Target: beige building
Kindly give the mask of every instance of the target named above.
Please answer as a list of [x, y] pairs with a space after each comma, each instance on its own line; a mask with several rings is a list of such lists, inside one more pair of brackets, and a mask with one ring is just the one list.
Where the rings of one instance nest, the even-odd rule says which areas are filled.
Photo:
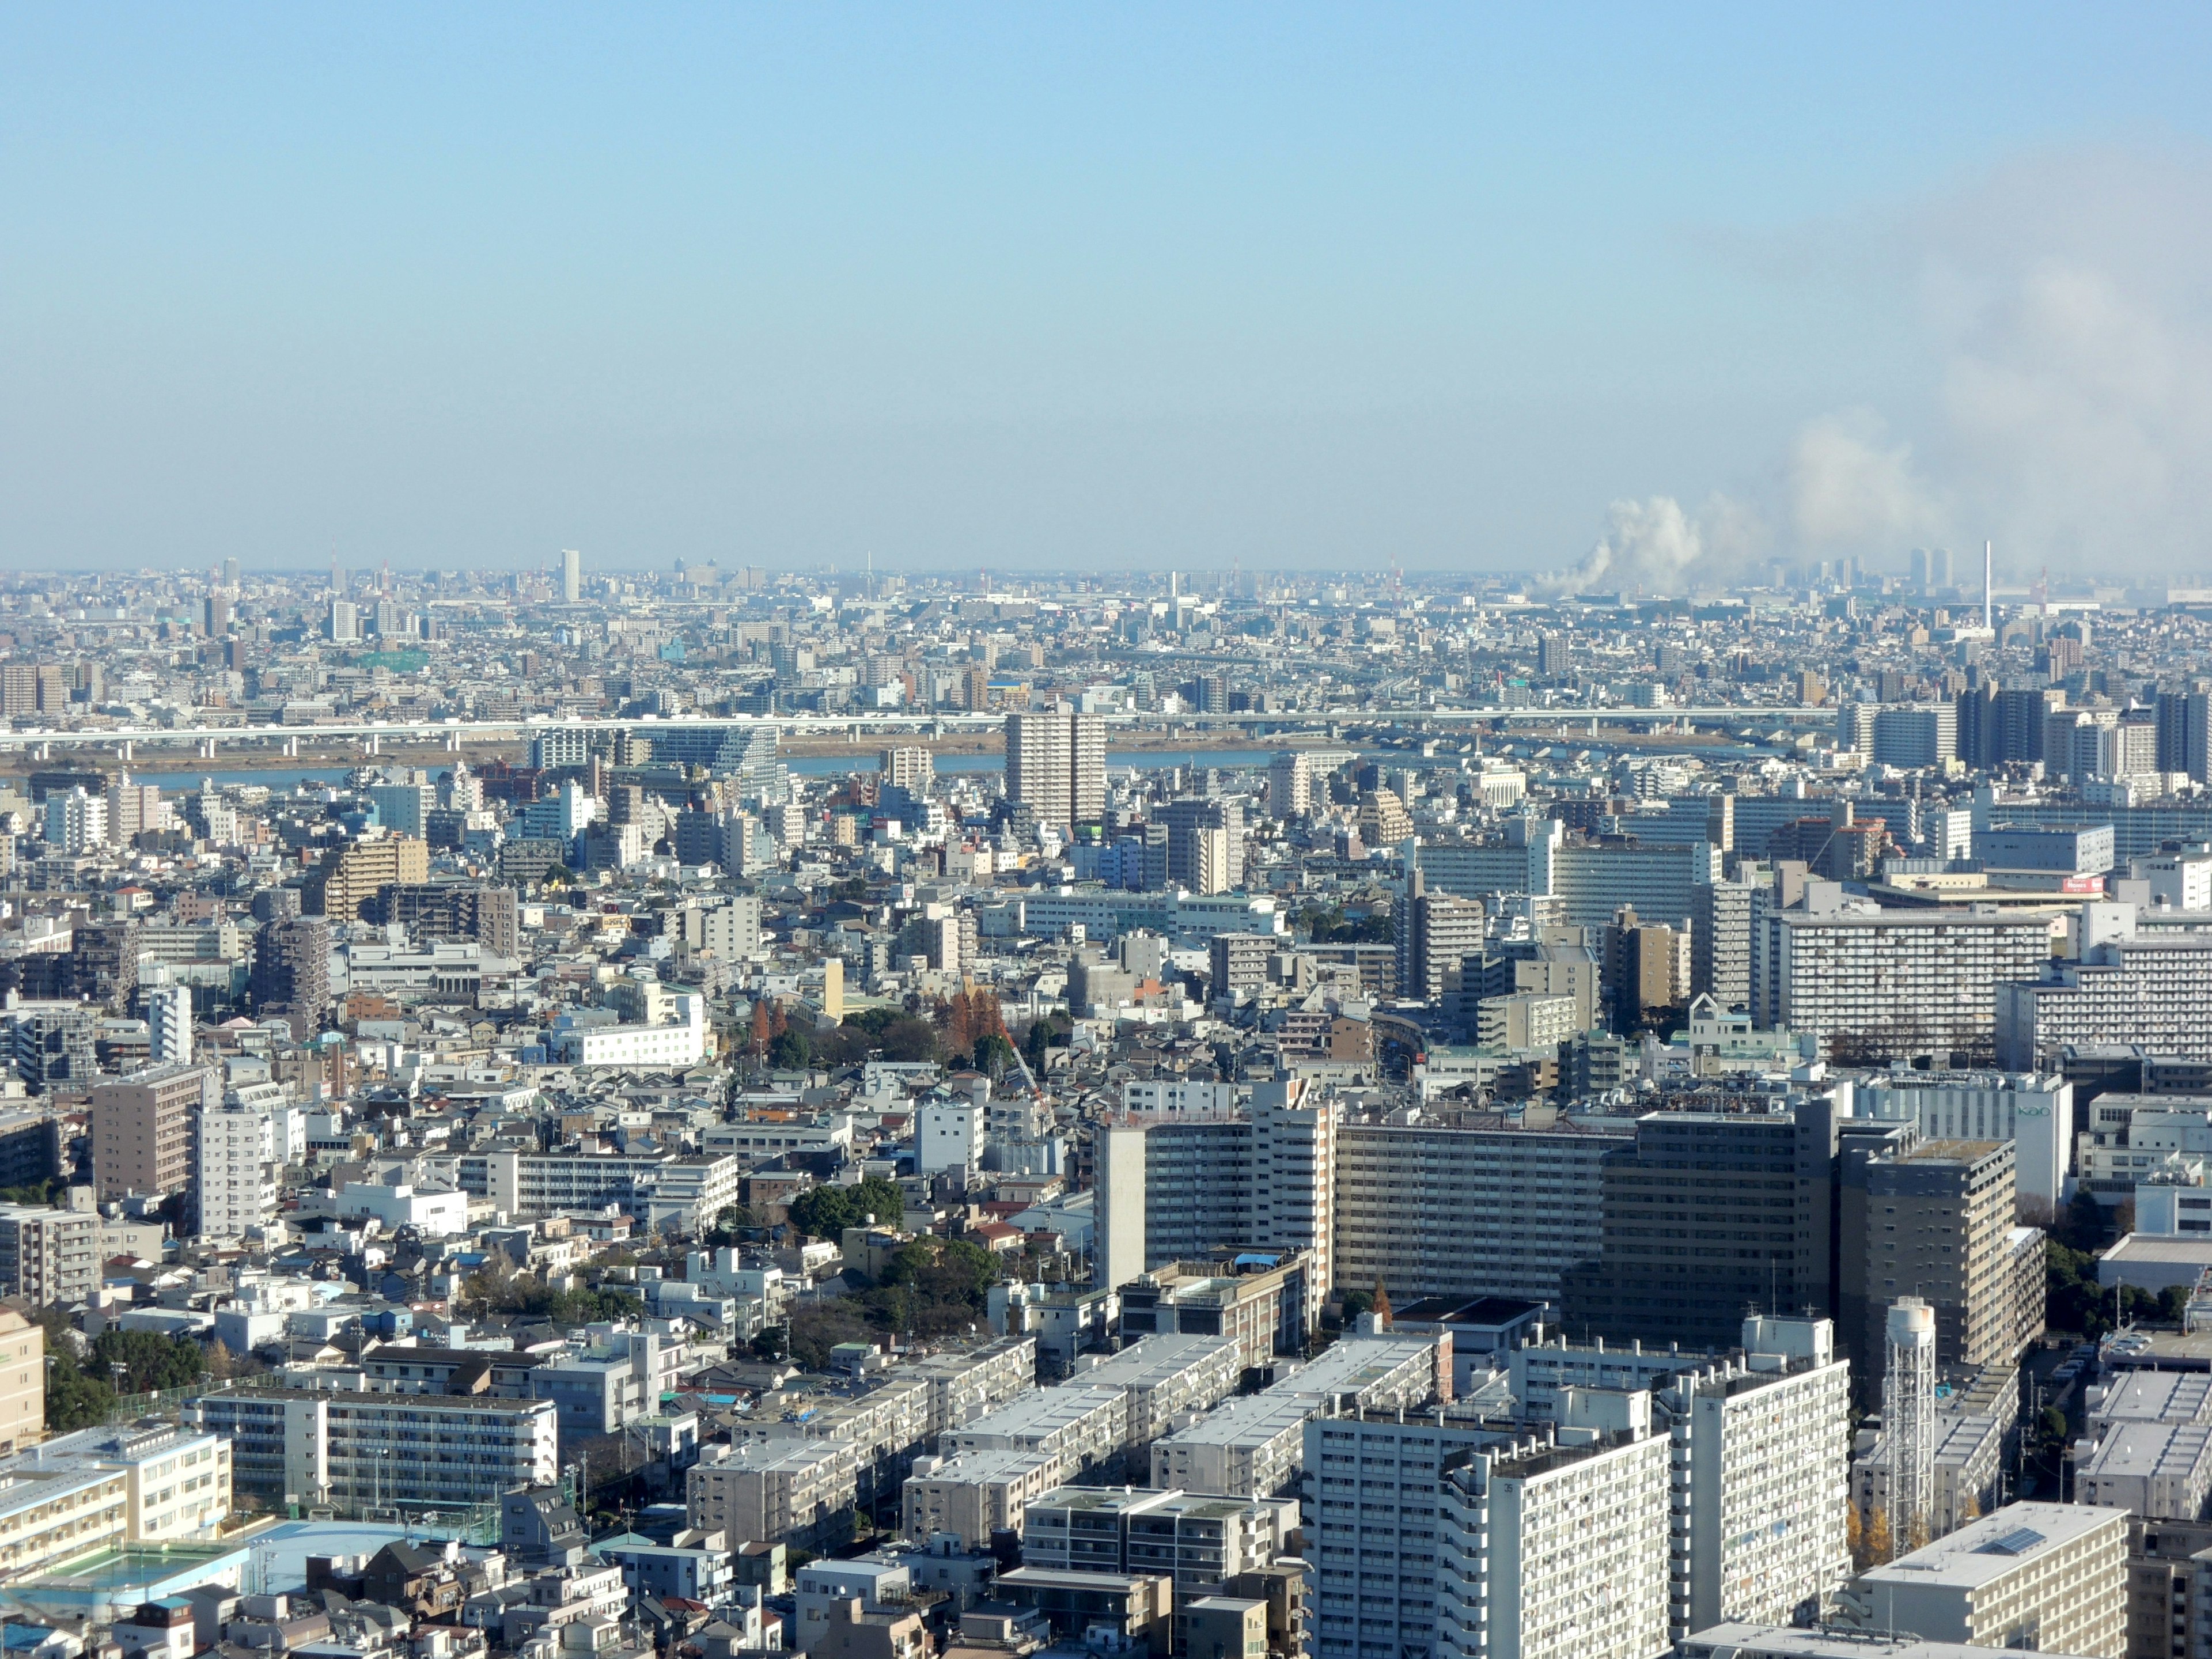
[[2021, 1503], [2007, 1505], [1894, 1562], [1867, 1570], [1844, 1594], [1844, 1609], [1850, 1620], [1868, 1632], [1910, 1631], [1927, 1640], [1996, 1649], [2033, 1647], [2044, 1652], [2121, 1659], [2126, 1652], [2129, 1516], [2123, 1510], [2080, 1504]]
[[833, 1518], [854, 1505], [860, 1451], [850, 1441], [795, 1439], [702, 1449], [703, 1461], [687, 1472], [687, 1516], [693, 1528], [723, 1532], [732, 1543], [778, 1542], [811, 1548], [826, 1540]]
[[1056, 1487], [1062, 1461], [1053, 1454], [1018, 1450], [988, 1450], [943, 1460], [908, 1477], [902, 1489], [902, 1532], [909, 1542], [924, 1546], [934, 1534], [956, 1534], [968, 1550], [987, 1548], [994, 1532], [1022, 1532], [1028, 1504]]
[[301, 896], [303, 913], [337, 921], [358, 920], [362, 905], [386, 884], [419, 885], [428, 880], [428, 844], [422, 840], [404, 836], [389, 836], [374, 840], [357, 842], [325, 853], [321, 866], [307, 876]]
[[90, 1297], [100, 1284], [101, 1219], [93, 1210], [63, 1210], [31, 1206], [0, 1205], [0, 1295], [19, 1296], [37, 1305], [69, 1304]]
[[220, 1084], [214, 1068], [187, 1064], [169, 1064], [149, 1067], [91, 1091], [94, 1173], [100, 1200], [119, 1200], [130, 1194], [167, 1194], [189, 1191], [194, 1177], [193, 1132], [196, 1113], [220, 1100]]
[[1483, 999], [1477, 1006], [1477, 1042], [1482, 1048], [1553, 1049], [1584, 1030], [1576, 997], [1570, 995], [1548, 995], [1517, 993], [1509, 995]]
[[44, 1435], [44, 1329], [13, 1310], [0, 1309], [0, 1453], [9, 1452], [36, 1443]]

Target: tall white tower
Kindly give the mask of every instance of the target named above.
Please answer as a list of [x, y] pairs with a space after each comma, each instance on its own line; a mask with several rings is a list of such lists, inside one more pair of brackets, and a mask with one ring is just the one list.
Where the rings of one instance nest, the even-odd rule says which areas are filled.
[[1984, 628], [1993, 629], [1993, 541], [1985, 540], [1984, 562]]
[[574, 604], [580, 601], [580, 553], [579, 550], [568, 549], [562, 551], [562, 594], [565, 602]]
[[1933, 1308], [1923, 1298], [1906, 1296], [1891, 1304], [1886, 1318], [1887, 1358], [1882, 1392], [1882, 1425], [1887, 1447], [1891, 1531], [1895, 1554], [1902, 1554], [1929, 1541], [1934, 1522], [1936, 1316]]
[[154, 1063], [189, 1062], [192, 1057], [193, 1030], [190, 987], [179, 984], [159, 987], [146, 993], [145, 1001], [149, 1018], [150, 1058]]

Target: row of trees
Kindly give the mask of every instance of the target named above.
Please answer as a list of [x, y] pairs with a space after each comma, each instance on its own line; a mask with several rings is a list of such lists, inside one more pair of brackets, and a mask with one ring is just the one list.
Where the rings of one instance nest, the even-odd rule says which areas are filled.
[[210, 1350], [187, 1337], [169, 1338], [152, 1333], [107, 1331], [94, 1339], [82, 1361], [76, 1357], [67, 1319], [56, 1310], [40, 1315], [49, 1360], [46, 1408], [46, 1427], [52, 1433], [65, 1433], [105, 1423], [116, 1411], [120, 1395], [142, 1395], [191, 1386], [208, 1376], [228, 1377], [249, 1366], [217, 1341]]

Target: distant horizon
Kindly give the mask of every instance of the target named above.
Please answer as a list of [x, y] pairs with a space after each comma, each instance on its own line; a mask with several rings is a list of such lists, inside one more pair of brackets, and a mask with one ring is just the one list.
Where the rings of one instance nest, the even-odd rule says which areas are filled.
[[[586, 554], [583, 575], [672, 576], [678, 568], [761, 569], [769, 579], [867, 580], [865, 568], [823, 562], [779, 563], [756, 559], [684, 558], [655, 562], [595, 563]], [[1302, 583], [1366, 582], [1390, 573], [1367, 567], [1123, 563], [1119, 573], [1162, 580], [1176, 574], [1212, 580], [1240, 574]], [[2212, 586], [2212, 570], [2121, 574], [2008, 567], [2000, 556], [1995, 568], [1998, 591], [2025, 589], [2046, 575], [2051, 582], [2124, 587]], [[0, 589], [9, 583], [99, 577], [203, 580], [220, 572], [221, 559], [202, 566], [24, 566], [0, 574]], [[1810, 562], [1778, 557], [1726, 575], [1661, 585], [1655, 578], [1594, 579], [1571, 592], [1698, 592], [1771, 586], [1764, 573], [1770, 563], [1800, 571]], [[394, 577], [542, 575], [558, 580], [558, 559], [552, 562], [481, 563], [459, 572], [447, 565], [391, 563], [340, 564], [349, 583], [370, 578], [388, 568]], [[1432, 586], [1442, 582], [1540, 581], [1558, 573], [1536, 568], [1422, 567], [1407, 564], [1398, 568], [1405, 581]], [[1112, 585], [1112, 578], [1091, 571], [1036, 567], [1024, 570], [991, 570], [994, 592], [1003, 574], [1012, 586], [1078, 581]], [[977, 576], [978, 566], [951, 564], [931, 567], [875, 567], [873, 577], [957, 583]], [[328, 581], [330, 563], [263, 564], [240, 558], [240, 575]], [[1852, 561], [1858, 574], [1905, 580], [1912, 549], [1890, 560], [1865, 556]], [[1970, 579], [1962, 563], [1949, 591], [1980, 592], [1978, 562]]]

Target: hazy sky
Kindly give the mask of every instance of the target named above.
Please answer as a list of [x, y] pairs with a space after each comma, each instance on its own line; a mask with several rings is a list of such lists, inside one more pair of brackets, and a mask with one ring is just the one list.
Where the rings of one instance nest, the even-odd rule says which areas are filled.
[[597, 565], [692, 560], [898, 568], [1186, 566], [1562, 569], [1586, 560], [1658, 580], [1755, 556], [1858, 552], [1897, 564], [1916, 542], [1999, 539], [2002, 562], [2148, 570], [2212, 566], [2211, 15], [2201, 6], [1515, 9], [1114, 7], [12, 7], [0, 29], [0, 555], [15, 568], [156, 563], [515, 565], [576, 545]]

